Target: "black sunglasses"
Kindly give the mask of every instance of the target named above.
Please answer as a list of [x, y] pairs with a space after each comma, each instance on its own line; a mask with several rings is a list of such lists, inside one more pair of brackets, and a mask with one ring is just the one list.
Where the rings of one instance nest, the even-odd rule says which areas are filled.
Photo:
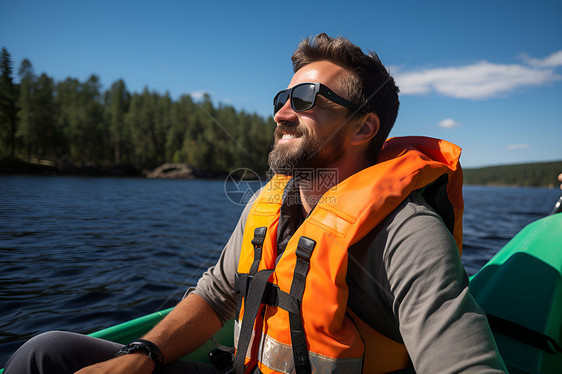
[[288, 99], [291, 98], [291, 108], [296, 112], [300, 112], [308, 110], [314, 107], [317, 94], [319, 94], [331, 101], [348, 108], [353, 109], [357, 108], [354, 104], [336, 94], [326, 86], [320, 83], [301, 83], [290, 88], [279, 92], [275, 97], [273, 102], [274, 106], [274, 114], [278, 112], [285, 104]]

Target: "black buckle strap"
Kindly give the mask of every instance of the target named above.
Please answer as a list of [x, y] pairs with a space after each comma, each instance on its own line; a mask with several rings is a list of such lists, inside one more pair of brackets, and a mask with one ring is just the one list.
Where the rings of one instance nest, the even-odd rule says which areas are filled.
[[257, 227], [254, 231], [254, 237], [251, 241], [254, 247], [254, 260], [250, 268], [249, 274], [253, 276], [257, 273], [261, 260], [263, 247], [263, 243], [264, 243], [267, 230], [267, 227]]
[[291, 300], [288, 301], [292, 304], [291, 309], [296, 308], [298, 311], [289, 311], [289, 318], [291, 337], [291, 341], [296, 373], [298, 374], [311, 372], [308, 350], [301, 314], [301, 303], [306, 283], [306, 277], [308, 273], [310, 262], [310, 258], [314, 249], [316, 242], [308, 237], [300, 236], [296, 252], [297, 259], [292, 283], [290, 292]]
[[235, 292], [240, 294], [240, 297], [245, 298], [248, 292], [249, 286], [253, 277], [248, 274], [239, 273], [235, 273], [235, 283], [234, 288]]
[[254, 230], [254, 237], [251, 241], [254, 247], [254, 258], [248, 274], [236, 274], [235, 283], [235, 291], [241, 294], [238, 298], [236, 308], [236, 316], [238, 317], [240, 313], [242, 302], [242, 298], [246, 297], [248, 290], [250, 284], [253, 276], [257, 273], [261, 260], [263, 248], [263, 243], [264, 243], [267, 231], [267, 227], [259, 227]]
[[300, 313], [299, 305], [299, 301], [295, 296], [285, 292], [279, 289], [278, 285], [269, 284], [263, 297], [262, 302], [267, 305], [276, 306], [285, 310], [289, 312], [296, 313]]
[[250, 285], [253, 277], [257, 272], [262, 255], [263, 245], [267, 229], [266, 227], [257, 227], [254, 232], [254, 238], [252, 239], [252, 243], [254, 246], [254, 259], [248, 274], [242, 273], [236, 273], [235, 278], [235, 292], [240, 293], [241, 297], [246, 297]]
[[[268, 282], [262, 298], [262, 303], [267, 305], [279, 307], [287, 311], [297, 313], [299, 312], [298, 303], [300, 300], [284, 291], [280, 290], [278, 286]], [[240, 293], [240, 297], [246, 298], [248, 294], [248, 290], [253, 277], [247, 274], [237, 273], [235, 277], [235, 292]]]
[[269, 277], [270, 277], [274, 270], [262, 270], [255, 275], [250, 285], [248, 295], [245, 299], [245, 308], [241, 327], [240, 331], [238, 344], [233, 367], [234, 365], [235, 372], [240, 374], [244, 373], [244, 367], [246, 354], [252, 337], [252, 332], [257, 315], [261, 305], [261, 301], [265, 292]]
[[[243, 373], [246, 354], [250, 343], [254, 323], [261, 305], [266, 304], [279, 307], [288, 311], [294, 362], [296, 374], [311, 373], [311, 368], [308, 353], [308, 349], [301, 314], [301, 303], [306, 283], [306, 278], [309, 269], [310, 259], [316, 243], [315, 241], [303, 236], [299, 240], [296, 252], [297, 259], [290, 293], [286, 293], [271, 283], [267, 281], [274, 270], [263, 270], [253, 274], [251, 269], [249, 274], [236, 273], [235, 286], [236, 291], [240, 293], [240, 298], [244, 298], [245, 307], [236, 355], [234, 361], [234, 368], [237, 373]], [[262, 239], [260, 244], [258, 236], [265, 238], [265, 228], [257, 228], [255, 232], [255, 236], [252, 242], [255, 246], [264, 244]], [[256, 247], [253, 267], [256, 263]], [[257, 262], [261, 261], [261, 246], [260, 249], [260, 258]]]
[[262, 246], [265, 239], [266, 234], [267, 230], [267, 227], [257, 227], [254, 231], [254, 237], [252, 240], [252, 244], [255, 246]]

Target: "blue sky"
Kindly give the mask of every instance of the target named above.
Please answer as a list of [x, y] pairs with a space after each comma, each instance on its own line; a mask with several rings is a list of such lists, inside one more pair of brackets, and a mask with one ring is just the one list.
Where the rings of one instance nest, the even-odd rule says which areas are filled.
[[462, 164], [467, 167], [554, 160], [562, 160], [562, 1], [363, 1], [274, 2], [192, 1], [1, 1], [0, 5], [0, 44], [11, 52], [15, 73], [23, 57], [30, 59], [37, 74], [45, 72], [56, 80], [73, 77], [84, 81], [93, 73], [99, 76], [105, 89], [121, 77], [131, 92], [140, 92], [145, 87], [163, 93], [167, 91], [174, 99], [186, 92], [197, 98], [207, 91], [215, 103], [221, 102], [245, 111], [271, 115], [273, 95], [287, 86], [292, 74], [290, 56], [301, 39], [322, 32], [346, 37], [364, 49], [376, 51], [395, 76], [401, 91], [401, 110], [391, 136], [422, 135], [443, 138], [463, 147]]

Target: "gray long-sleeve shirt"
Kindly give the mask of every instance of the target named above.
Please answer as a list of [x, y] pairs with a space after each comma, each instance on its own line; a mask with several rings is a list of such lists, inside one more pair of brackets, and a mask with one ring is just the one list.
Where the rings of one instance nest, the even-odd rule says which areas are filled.
[[[468, 278], [464, 269], [454, 240], [441, 219], [429, 206], [420, 194], [413, 193], [364, 238], [349, 249], [349, 264], [347, 280], [350, 289], [348, 304], [353, 311], [378, 331], [395, 340], [405, 344], [416, 373], [499, 373], [507, 371], [498, 351], [484, 313], [468, 291]], [[244, 226], [250, 210], [251, 203], [244, 210], [238, 223], [216, 265], [208, 269], [200, 279], [194, 292], [206, 300], [222, 322], [234, 317], [236, 302], [234, 281], [241, 249]], [[282, 206], [278, 236], [278, 245], [282, 245], [296, 230], [304, 218], [293, 208]]]

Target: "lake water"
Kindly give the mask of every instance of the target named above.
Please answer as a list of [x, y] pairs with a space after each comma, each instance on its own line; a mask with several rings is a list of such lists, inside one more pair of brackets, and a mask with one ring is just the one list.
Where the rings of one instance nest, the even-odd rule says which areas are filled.
[[[225, 193], [225, 183], [221, 181], [17, 176], [0, 176], [0, 367], [24, 341], [40, 332], [57, 329], [88, 333], [174, 305], [180, 300], [184, 293], [218, 257], [238, 219], [243, 206], [233, 203], [233, 195]], [[463, 262], [469, 274], [473, 274], [525, 225], [548, 214], [561, 191], [538, 188], [515, 188], [467, 186], [464, 190], [465, 201]]]

